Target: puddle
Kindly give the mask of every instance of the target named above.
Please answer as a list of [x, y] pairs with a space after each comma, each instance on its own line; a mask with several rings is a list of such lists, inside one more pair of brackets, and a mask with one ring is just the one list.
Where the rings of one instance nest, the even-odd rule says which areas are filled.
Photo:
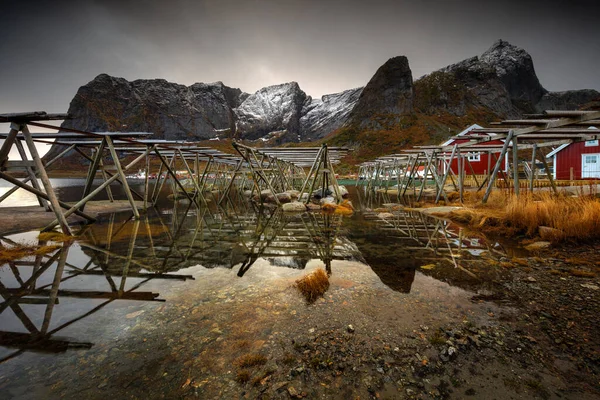
[[[506, 247], [483, 237], [472, 237], [452, 224], [416, 213], [393, 210], [384, 218], [353, 192], [355, 205], [362, 210], [351, 217], [317, 213], [285, 214], [280, 211], [230, 203], [226, 208], [197, 209], [186, 204], [166, 204], [133, 221], [129, 213], [112, 214], [81, 230], [77, 239], [45, 255], [26, 258], [0, 266], [0, 389], [6, 398], [98, 397], [101, 388], [103, 395], [130, 393], [138, 398], [151, 389], [170, 398], [192, 388], [197, 396], [218, 397], [226, 393], [241, 393], [235, 362], [242, 355], [255, 352], [266, 353], [272, 368], [290, 369], [287, 363], [297, 339], [326, 332], [346, 333], [349, 324], [356, 333], [405, 351], [413, 340], [428, 340], [430, 328], [451, 324], [494, 324], [489, 317], [504, 311], [494, 304], [470, 301], [473, 296], [493, 294], [504, 273], [499, 261], [506, 253]], [[295, 280], [318, 268], [323, 268], [330, 274], [330, 287], [324, 297], [309, 307], [293, 286]], [[36, 243], [37, 233], [29, 232], [0, 238], [3, 247], [13, 242]]]

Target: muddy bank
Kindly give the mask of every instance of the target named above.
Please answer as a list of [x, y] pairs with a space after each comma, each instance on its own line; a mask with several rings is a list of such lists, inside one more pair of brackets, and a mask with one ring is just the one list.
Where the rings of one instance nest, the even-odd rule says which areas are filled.
[[[0, 388], [8, 399], [41, 398], [177, 398], [391, 398], [566, 398], [570, 399], [595, 398], [594, 386], [582, 375], [572, 375], [583, 366], [574, 361], [561, 364], [563, 371], [552, 364], [562, 348], [548, 341], [538, 321], [544, 315], [534, 312], [528, 302], [514, 302], [513, 296], [535, 295], [531, 280], [520, 279], [524, 272], [516, 266], [513, 271], [515, 278], [495, 302], [417, 272], [409, 294], [391, 290], [363, 263], [334, 261], [331, 286], [325, 297], [309, 306], [291, 286], [298, 275], [294, 270], [271, 267], [267, 261], [260, 261], [242, 279], [234, 280], [231, 270], [196, 267], [179, 272], [194, 274], [194, 283], [174, 283], [161, 287], [167, 302], [140, 305], [133, 302], [104, 309], [86, 326], [75, 326], [63, 334], [96, 343], [90, 350], [69, 352], [56, 356], [26, 353], [1, 365]], [[308, 270], [323, 266], [321, 262], [310, 262]], [[533, 268], [526, 274], [535, 274], [538, 269]]]

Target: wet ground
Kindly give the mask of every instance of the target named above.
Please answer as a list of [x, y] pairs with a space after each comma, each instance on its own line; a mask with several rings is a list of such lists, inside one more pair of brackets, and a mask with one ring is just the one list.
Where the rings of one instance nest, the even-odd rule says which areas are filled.
[[[386, 201], [352, 194], [358, 212], [351, 217], [313, 213], [287, 215], [272, 209], [254, 208], [238, 200], [202, 211], [183, 203], [165, 203], [136, 222], [126, 213], [112, 214], [81, 231], [78, 239], [42, 256], [34, 256], [0, 267], [0, 397], [9, 399], [100, 398], [361, 398], [594, 399], [599, 394], [597, 313], [598, 307], [597, 249], [592, 245], [579, 247], [584, 253], [580, 258], [568, 253], [529, 254], [505, 239], [493, 239], [468, 234], [452, 224], [382, 203]], [[330, 272], [330, 287], [324, 297], [309, 305], [294, 287], [294, 281], [319, 267]], [[0, 237], [0, 243], [36, 242], [35, 232]]]

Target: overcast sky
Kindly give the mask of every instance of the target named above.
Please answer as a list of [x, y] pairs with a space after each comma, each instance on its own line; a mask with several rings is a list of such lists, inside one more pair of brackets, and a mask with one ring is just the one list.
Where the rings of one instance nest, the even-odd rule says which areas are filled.
[[227, 85], [251, 92], [268, 85], [297, 80], [303, 90], [314, 97], [364, 85], [388, 57], [407, 55], [415, 79], [447, 65], [484, 52], [496, 40], [501, 38], [527, 50], [532, 55], [541, 84], [550, 90], [590, 88], [600, 89], [600, 26], [597, 22], [600, 0], [547, 1], [418, 0], [272, 0], [84, 0], [72, 1], [0, 0], [3, 26], [0, 36], [0, 113], [37, 110], [65, 113], [77, 89], [102, 72], [132, 80], [142, 78], [161, 78], [188, 85], [198, 82], [222, 81]]

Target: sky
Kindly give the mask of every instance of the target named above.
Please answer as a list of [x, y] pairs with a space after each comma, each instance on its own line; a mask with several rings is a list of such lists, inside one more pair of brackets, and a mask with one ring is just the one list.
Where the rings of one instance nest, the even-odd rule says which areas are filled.
[[65, 113], [77, 89], [102, 72], [128, 79], [160, 78], [183, 84], [220, 81], [250, 93], [268, 85], [296, 81], [306, 93], [315, 97], [365, 85], [378, 68], [390, 57], [407, 55], [415, 79], [442, 67], [482, 53], [500, 38], [525, 49], [531, 54], [542, 85], [550, 90], [591, 88], [600, 90], [600, 27], [596, 20], [600, 6], [597, 0], [545, 1], [417, 0], [317, 0], [80, 0], [76, 1], [0, 0], [0, 12], [4, 22], [0, 42], [0, 113], [39, 110]]

